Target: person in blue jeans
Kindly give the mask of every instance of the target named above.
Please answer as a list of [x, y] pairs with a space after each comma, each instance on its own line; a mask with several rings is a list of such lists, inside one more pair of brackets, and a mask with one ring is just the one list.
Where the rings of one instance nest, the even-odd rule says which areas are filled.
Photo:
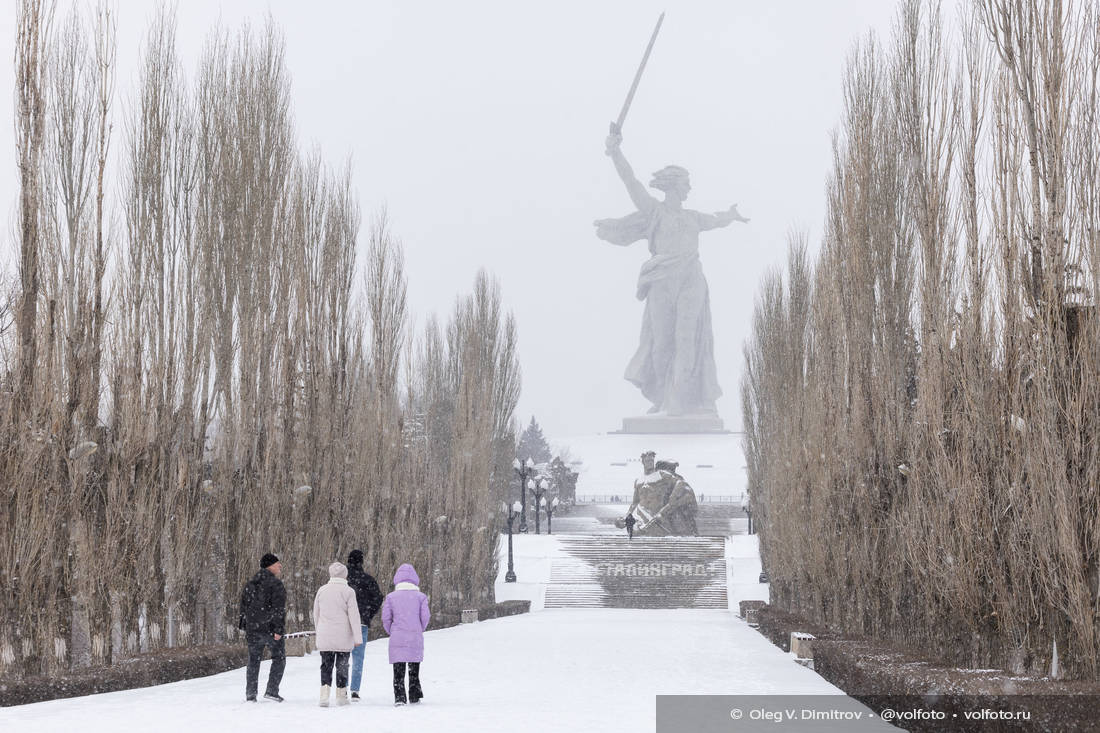
[[363, 643], [352, 650], [352, 666], [350, 683], [351, 699], [356, 702], [360, 699], [359, 692], [361, 683], [364, 654], [368, 637], [368, 627], [373, 617], [382, 605], [383, 598], [376, 580], [363, 569], [363, 552], [356, 548], [350, 552], [347, 559], [348, 576], [347, 583], [355, 592], [362, 626], [362, 635]]

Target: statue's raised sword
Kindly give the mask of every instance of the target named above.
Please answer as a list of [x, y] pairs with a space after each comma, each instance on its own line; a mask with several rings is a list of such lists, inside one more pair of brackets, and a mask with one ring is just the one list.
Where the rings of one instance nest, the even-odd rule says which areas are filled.
[[613, 134], [621, 134], [622, 126], [630, 107], [641, 77], [646, 65], [664, 18], [664, 12], [662, 12], [659, 17], [634, 78], [618, 117], [617, 121], [610, 123], [610, 129]]

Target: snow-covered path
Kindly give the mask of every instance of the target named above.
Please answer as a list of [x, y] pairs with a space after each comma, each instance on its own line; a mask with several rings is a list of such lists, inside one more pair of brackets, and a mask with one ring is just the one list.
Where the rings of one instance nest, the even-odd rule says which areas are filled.
[[[319, 657], [289, 658], [282, 688], [286, 703], [244, 703], [244, 670], [149, 688], [0, 709], [0, 731], [186, 731], [190, 733], [337, 729], [351, 725], [372, 731], [453, 731], [457, 733], [512, 730], [520, 720], [524, 731], [588, 730], [604, 733], [653, 730], [656, 694], [839, 693], [835, 687], [801, 666], [728, 611], [713, 610], [562, 609], [545, 611], [429, 632], [422, 675], [426, 698], [422, 705], [393, 708], [385, 639], [367, 644], [363, 702], [340, 708], [317, 707]], [[269, 662], [261, 669], [261, 690]]]
[[[338, 730], [347, 726], [378, 733], [403, 731], [467, 733], [493, 731], [636, 733], [654, 729], [656, 694], [842, 694], [840, 690], [798, 663], [728, 610], [680, 609], [542, 609], [554, 559], [561, 554], [558, 537], [528, 535], [515, 538], [518, 583], [505, 584], [506, 557], [502, 557], [496, 597], [532, 599], [532, 613], [428, 632], [425, 639], [426, 655], [421, 674], [426, 698], [421, 705], [394, 708], [386, 638], [367, 643], [362, 702], [339, 708], [318, 708], [319, 657], [289, 658], [281, 689], [285, 703], [244, 703], [244, 670], [148, 688], [0, 709], [0, 731], [53, 731], [89, 733], [150, 730], [194, 733]], [[744, 598], [767, 598], [767, 586], [758, 583], [760, 565], [756, 535], [729, 537], [726, 549], [730, 609]], [[270, 662], [264, 662], [259, 679], [262, 691]]]

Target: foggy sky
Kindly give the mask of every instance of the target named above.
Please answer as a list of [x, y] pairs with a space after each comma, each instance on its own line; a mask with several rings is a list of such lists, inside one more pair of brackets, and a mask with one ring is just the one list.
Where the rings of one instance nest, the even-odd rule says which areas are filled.
[[[621, 417], [643, 413], [649, 404], [621, 376], [638, 340], [643, 305], [633, 297], [638, 269], [648, 256], [644, 241], [620, 248], [595, 238], [592, 220], [629, 214], [633, 207], [602, 148], [608, 124], [617, 114], [657, 17], [665, 9], [666, 19], [624, 128], [623, 150], [641, 180], [665, 164], [683, 165], [692, 175], [688, 207], [711, 213], [735, 204], [753, 221], [702, 234], [700, 251], [711, 294], [719, 381], [725, 393], [717, 405], [729, 428], [739, 428], [739, 381], [755, 291], [763, 272], [784, 262], [788, 231], [805, 230], [814, 249], [821, 236], [831, 139], [841, 111], [841, 77], [847, 53], [872, 29], [887, 39], [896, 8], [890, 0], [790, 0], [754, 3], [557, 0], [550, 2], [310, 2], [296, 0], [185, 0], [178, 9], [178, 51], [192, 79], [205, 36], [217, 22], [233, 30], [246, 18], [260, 28], [269, 11], [285, 35], [297, 130], [302, 147], [317, 145], [331, 164], [350, 156], [364, 219], [361, 245], [371, 218], [384, 206], [405, 248], [409, 302], [417, 328], [433, 310], [446, 318], [457, 296], [468, 291], [479, 268], [486, 267], [500, 279], [506, 303], [518, 319], [524, 390], [516, 417], [525, 424], [534, 413], [550, 440], [620, 428]], [[4, 275], [17, 272], [14, 243], [17, 179], [13, 125], [15, 0], [7, 0], [0, 36], [6, 94], [0, 96], [4, 133], [0, 138], [0, 214], [4, 221]], [[156, 4], [127, 0], [118, 4], [118, 64], [113, 180], [117, 187], [125, 135], [123, 116], [134, 98], [139, 51]]]

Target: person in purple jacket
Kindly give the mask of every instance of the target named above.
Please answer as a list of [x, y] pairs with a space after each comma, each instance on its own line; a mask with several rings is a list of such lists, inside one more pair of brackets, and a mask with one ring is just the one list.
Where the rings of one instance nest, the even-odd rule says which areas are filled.
[[419, 579], [412, 565], [407, 563], [400, 566], [394, 576], [395, 590], [386, 596], [382, 608], [382, 624], [389, 637], [389, 660], [394, 668], [394, 685], [395, 706], [406, 705], [405, 674], [408, 664], [408, 702], [418, 704], [423, 697], [419, 676], [419, 667], [423, 659], [423, 634], [430, 620], [430, 613], [427, 596], [418, 589]]

